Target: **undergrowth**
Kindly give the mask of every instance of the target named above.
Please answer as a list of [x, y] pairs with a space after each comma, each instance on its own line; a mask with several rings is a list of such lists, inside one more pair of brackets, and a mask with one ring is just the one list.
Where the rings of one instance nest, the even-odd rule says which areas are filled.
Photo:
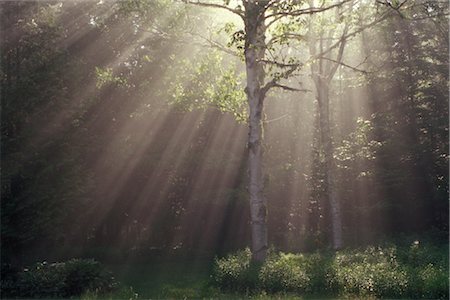
[[294, 254], [271, 251], [265, 263], [260, 265], [252, 264], [250, 250], [246, 249], [216, 260], [213, 275], [214, 284], [224, 292], [237, 291], [244, 292], [248, 295], [272, 294], [277, 295], [328, 295], [332, 297], [399, 298], [449, 299], [449, 290], [448, 246], [435, 246], [414, 241], [411, 245], [399, 247], [392, 245], [353, 250], [307, 254]]

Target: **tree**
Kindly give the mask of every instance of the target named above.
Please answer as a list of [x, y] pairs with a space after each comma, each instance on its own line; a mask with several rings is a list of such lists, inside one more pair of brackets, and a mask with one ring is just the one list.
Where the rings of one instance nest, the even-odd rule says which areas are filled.
[[[338, 50], [335, 58], [330, 58], [319, 53], [330, 52], [332, 43], [336, 28], [329, 29], [328, 32], [324, 32], [323, 25], [318, 31], [313, 29], [312, 21], [311, 19], [309, 35], [310, 42], [309, 46], [312, 57], [320, 56], [311, 64], [311, 74], [316, 90], [316, 96], [318, 107], [319, 126], [321, 147], [323, 151], [325, 163], [326, 193], [329, 202], [332, 231], [332, 245], [334, 249], [339, 249], [343, 247], [342, 230], [342, 223], [341, 206], [336, 189], [336, 168], [333, 156], [334, 149], [333, 148], [330, 105], [330, 88], [331, 82], [342, 61], [349, 28], [349, 23], [348, 21], [343, 25], [342, 32], [337, 38]], [[334, 24], [339, 24], [339, 19], [343, 18], [339, 12], [337, 12], [334, 20]], [[310, 4], [312, 7], [312, 0]]]
[[[277, 44], [266, 42], [266, 35], [269, 27], [280, 22], [286, 17], [298, 17], [328, 10], [340, 6], [349, 0], [325, 4], [325, 0], [320, 7], [305, 7], [301, 2], [293, 1], [253, 0], [242, 1], [242, 6], [239, 4], [232, 8], [229, 0], [221, 4], [197, 1], [188, 1], [184, 2], [201, 6], [225, 9], [241, 17], [244, 24], [244, 30], [239, 32], [244, 42], [244, 52], [246, 75], [246, 86], [245, 90], [249, 107], [249, 116], [248, 123], [249, 129], [248, 142], [248, 166], [249, 178], [248, 189], [250, 197], [251, 230], [252, 236], [251, 248], [253, 260], [259, 262], [264, 261], [267, 255], [268, 243], [266, 218], [267, 212], [264, 194], [263, 167], [263, 123], [264, 103], [267, 94], [271, 89], [276, 87], [288, 90], [295, 91], [300, 89], [284, 85], [279, 82], [290, 77], [303, 65], [292, 60], [280, 60], [282, 56], [267, 58], [268, 47], [275, 48]], [[271, 73], [269, 80], [266, 80], [267, 66], [278, 68], [278, 72]], [[284, 37], [289, 36], [289, 32], [283, 32], [279, 35]], [[271, 41], [277, 41], [277, 38], [272, 37]]]

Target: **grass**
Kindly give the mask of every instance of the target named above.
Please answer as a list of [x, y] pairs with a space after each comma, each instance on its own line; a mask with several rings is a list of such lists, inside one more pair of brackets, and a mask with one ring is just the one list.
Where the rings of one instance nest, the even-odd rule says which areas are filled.
[[162, 299], [169, 298], [200, 298], [212, 296], [218, 291], [210, 286], [210, 279], [212, 261], [198, 261], [194, 263], [187, 261], [183, 261], [177, 260], [173, 261], [169, 260], [158, 261], [133, 264], [117, 264], [108, 266], [116, 275], [119, 281], [126, 285], [132, 286], [135, 291], [139, 294], [139, 298], [147, 299], [152, 298]]

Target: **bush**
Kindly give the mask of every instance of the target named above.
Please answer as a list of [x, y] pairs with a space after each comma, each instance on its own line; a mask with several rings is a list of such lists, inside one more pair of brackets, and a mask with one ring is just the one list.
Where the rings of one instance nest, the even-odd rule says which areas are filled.
[[361, 296], [391, 297], [396, 298], [403, 296], [407, 290], [408, 284], [408, 280], [406, 272], [400, 268], [395, 255], [395, 248], [389, 248], [385, 249], [371, 247], [361, 252], [340, 253], [336, 255], [332, 268], [332, 272], [329, 276], [330, 286], [345, 294]]
[[65, 281], [65, 291], [66, 295], [80, 295], [87, 290], [95, 290], [101, 292], [108, 292], [114, 290], [118, 285], [115, 279], [110, 272], [107, 272], [100, 263], [94, 260], [84, 259], [73, 259], [65, 263], [66, 280]]
[[254, 295], [259, 292], [278, 293], [312, 294], [316, 296], [341, 296], [387, 298], [403, 298], [448, 299], [449, 292], [447, 246], [420, 245], [416, 242], [411, 246], [402, 247], [398, 251], [396, 247], [370, 247], [364, 250], [342, 251], [334, 253], [296, 254], [269, 254], [268, 259], [259, 267], [251, 264], [251, 252], [247, 249], [221, 259], [216, 260], [214, 280], [222, 290], [243, 291], [251, 291]]
[[304, 292], [311, 291], [310, 277], [305, 271], [305, 260], [302, 254], [297, 255], [281, 253], [277, 255], [272, 255], [261, 268], [259, 275], [262, 287], [269, 292]]
[[448, 269], [448, 243], [445, 247], [441, 247], [427, 243], [422, 243], [416, 240], [407, 247], [402, 248], [399, 252], [399, 258], [403, 263], [407, 269], [409, 285], [408, 296], [412, 298], [441, 299], [448, 299], [449, 292]]
[[222, 290], [235, 291], [249, 291], [255, 289], [258, 283], [258, 272], [259, 266], [251, 263], [251, 252], [247, 247], [245, 250], [239, 251], [235, 254], [231, 254], [224, 258], [215, 260], [215, 266], [213, 276], [215, 282]]
[[324, 273], [327, 268], [323, 265], [325, 261], [319, 254], [306, 256], [301, 254], [293, 254], [275, 253], [269, 252], [268, 258], [264, 264], [258, 265], [251, 262], [251, 253], [249, 248], [221, 259], [216, 259], [213, 277], [214, 281], [222, 290], [229, 291], [254, 292], [260, 290], [265, 290], [268, 292], [294, 292], [301, 293], [315, 291], [318, 287], [322, 288], [325, 286], [324, 282]]
[[[101, 264], [93, 260], [79, 259], [73, 259], [63, 263], [55, 263], [49, 264], [45, 262], [41, 262], [18, 273], [14, 280], [2, 281], [2, 296], [13, 297], [46, 298], [53, 298], [79, 296], [89, 290], [95, 291], [99, 293], [104, 293], [109, 292], [117, 287], [117, 283], [111, 273], [105, 271]], [[3, 289], [4, 283], [8, 290]]]
[[444, 265], [447, 266], [449, 262], [448, 259], [448, 245], [445, 247], [434, 245], [427, 243], [423, 243], [415, 239], [411, 244], [401, 248], [398, 254], [399, 260], [411, 267], [423, 267], [431, 263], [434, 264]]
[[22, 297], [38, 298], [55, 297], [62, 297], [66, 296], [65, 289], [65, 278], [66, 276], [64, 263], [47, 264], [47, 262], [37, 263], [37, 264], [31, 268], [26, 268], [18, 274], [17, 287], [17, 296]]
[[421, 297], [429, 299], [448, 299], [449, 295], [449, 277], [448, 270], [446, 270], [442, 267], [433, 265], [432, 262], [424, 267], [414, 274], [418, 274], [421, 280], [421, 284], [422, 290], [420, 295], [413, 295], [416, 296]]

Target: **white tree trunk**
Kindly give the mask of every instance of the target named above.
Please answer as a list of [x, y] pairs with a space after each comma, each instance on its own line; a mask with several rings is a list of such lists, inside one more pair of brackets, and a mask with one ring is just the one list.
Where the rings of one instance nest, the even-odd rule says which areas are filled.
[[250, 207], [252, 243], [251, 247], [253, 260], [259, 262], [265, 261], [267, 253], [268, 243], [267, 239], [266, 208], [266, 202], [263, 192], [264, 185], [263, 181], [262, 164], [262, 156], [263, 126], [262, 119], [264, 98], [265, 96], [262, 87], [264, 83], [264, 70], [261, 61], [264, 57], [265, 43], [264, 6], [263, 1], [249, 1], [245, 3], [245, 31], [246, 35], [245, 46], [245, 57], [247, 81], [246, 91], [249, 108], [248, 162]]

